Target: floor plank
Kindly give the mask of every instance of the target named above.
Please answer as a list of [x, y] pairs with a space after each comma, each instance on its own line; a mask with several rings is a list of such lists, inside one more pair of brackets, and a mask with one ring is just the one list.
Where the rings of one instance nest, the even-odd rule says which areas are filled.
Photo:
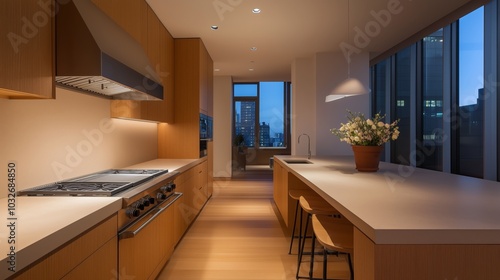
[[[214, 181], [214, 194], [184, 237], [178, 245], [173, 255], [160, 274], [157, 279], [162, 280], [170, 279], [181, 280], [249, 280], [262, 279], [266, 280], [295, 279], [297, 255], [288, 255], [289, 238], [283, 234], [282, 226], [275, 213], [276, 209], [272, 199], [272, 180], [240, 180]], [[347, 278], [347, 266], [342, 258], [330, 257], [329, 270], [333, 270], [329, 276], [334, 276]], [[301, 267], [301, 275], [307, 275], [309, 262], [305, 257], [305, 261]], [[318, 257], [315, 265], [318, 271], [316, 277], [320, 276], [321, 263], [322, 259]]]

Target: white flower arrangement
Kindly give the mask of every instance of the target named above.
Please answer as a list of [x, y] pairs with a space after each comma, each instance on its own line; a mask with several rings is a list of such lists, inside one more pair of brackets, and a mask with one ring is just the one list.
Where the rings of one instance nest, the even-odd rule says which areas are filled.
[[377, 113], [373, 119], [366, 119], [364, 115], [360, 113], [353, 113], [349, 111], [348, 121], [346, 124], [342, 123], [340, 129], [331, 129], [332, 134], [339, 136], [340, 140], [346, 142], [351, 145], [368, 146], [379, 146], [391, 140], [396, 140], [400, 133], [397, 126], [399, 119], [391, 123], [385, 123], [380, 121], [386, 117]]

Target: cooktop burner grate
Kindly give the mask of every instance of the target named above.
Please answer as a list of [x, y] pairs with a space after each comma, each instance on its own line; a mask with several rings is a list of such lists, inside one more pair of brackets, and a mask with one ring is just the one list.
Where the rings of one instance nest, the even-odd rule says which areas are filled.
[[101, 195], [110, 196], [121, 191], [133, 186], [133, 184], [124, 182], [123, 183], [115, 182], [110, 183], [108, 182], [60, 182], [44, 186], [38, 187], [35, 191], [41, 194], [53, 194], [58, 193], [68, 195], [86, 195], [84, 194]]
[[143, 183], [169, 171], [166, 169], [111, 169], [64, 181], [48, 184], [19, 192], [23, 195], [45, 195], [56, 196], [60, 195], [81, 196], [111, 196]]

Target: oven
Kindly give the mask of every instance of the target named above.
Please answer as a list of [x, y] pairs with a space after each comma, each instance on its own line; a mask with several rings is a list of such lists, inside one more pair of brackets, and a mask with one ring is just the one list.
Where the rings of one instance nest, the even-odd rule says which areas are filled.
[[175, 191], [175, 185], [172, 176], [167, 180], [160, 180], [156, 183], [147, 191], [137, 193], [133, 192], [133, 196], [124, 197], [122, 209], [118, 212], [118, 224], [119, 228], [118, 235], [118, 259], [120, 275], [126, 277], [131, 276], [135, 279], [154, 279], [161, 270], [174, 250], [174, 224], [175, 204], [183, 194]]
[[179, 173], [162, 169], [155, 170], [125, 169], [111, 169], [67, 180], [20, 191], [17, 195], [40, 196], [114, 196], [122, 198], [122, 207], [118, 213], [118, 274], [126, 278], [130, 276], [136, 279], [154, 279], [169, 258], [174, 248], [174, 205], [183, 194], [176, 191], [174, 180]]

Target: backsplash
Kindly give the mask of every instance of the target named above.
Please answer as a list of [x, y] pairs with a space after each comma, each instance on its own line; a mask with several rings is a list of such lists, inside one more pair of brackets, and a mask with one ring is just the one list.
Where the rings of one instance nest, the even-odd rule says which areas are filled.
[[157, 123], [151, 123], [114, 119], [110, 119], [110, 100], [91, 96], [64, 89], [57, 88], [55, 100], [0, 100], [0, 198], [7, 196], [7, 166], [9, 162], [15, 162], [17, 169], [17, 190], [23, 189], [78, 176], [110, 168], [121, 168], [134, 164], [153, 159], [157, 157]]

